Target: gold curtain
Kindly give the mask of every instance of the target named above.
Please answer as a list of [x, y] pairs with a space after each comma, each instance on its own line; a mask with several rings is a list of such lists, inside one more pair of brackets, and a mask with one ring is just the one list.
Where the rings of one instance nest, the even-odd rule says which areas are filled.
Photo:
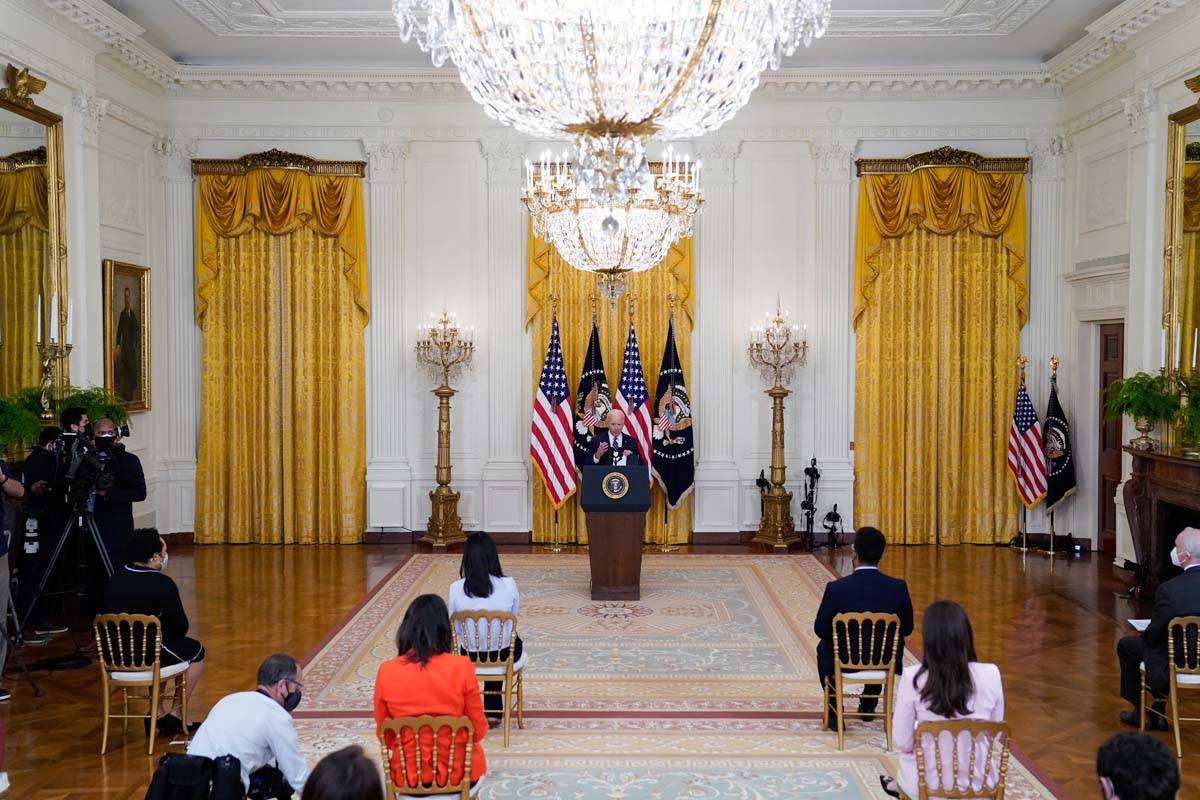
[[365, 520], [365, 377], [363, 331], [368, 307], [361, 178], [345, 176], [311, 176], [299, 170], [263, 169], [240, 175], [205, 175], [198, 178], [196, 279], [197, 318], [203, 332], [201, 426], [197, 487], [196, 536], [198, 542], [317, 543], [355, 543], [361, 541]]
[[0, 341], [4, 356], [0, 361], [0, 395], [10, 394], [20, 389], [39, 385], [42, 376], [36, 343], [38, 322], [42, 312], [38, 302], [40, 296], [46, 303], [52, 294], [53, 280], [47, 281], [49, 266], [47, 249], [48, 235], [47, 182], [45, 165], [34, 165], [8, 172], [0, 172], [0, 296], [3, 300], [0, 312]]
[[1181, 328], [1181, 363], [1186, 370], [1200, 355], [1193, 352], [1193, 335], [1200, 323], [1200, 162], [1187, 162], [1184, 167], [1183, 220], [1181, 239], [1183, 251], [1182, 279], [1179, 283], [1180, 300], [1178, 304], [1178, 311]]
[[1005, 468], [1007, 430], [1011, 419], [1019, 332], [1027, 317], [1026, 229], [1023, 175], [979, 173], [964, 167], [926, 167], [907, 174], [866, 175], [860, 180], [854, 319], [856, 338], [855, 524], [878, 526], [892, 541], [913, 544], [997, 543], [1007, 541], [1016, 529], [1016, 501]]
[[[558, 314], [568, 385], [575, 389], [590, 335], [593, 306], [596, 311], [604, 363], [614, 398], [617, 389], [629, 324], [629, 295], [634, 296], [634, 320], [647, 386], [652, 402], [671, 315], [667, 295], [676, 296], [676, 341], [685, 375], [685, 383], [690, 385], [690, 339], [692, 328], [692, 259], [690, 239], [674, 245], [659, 267], [629, 276], [629, 287], [614, 309], [601, 297], [593, 304], [592, 296], [596, 289], [596, 277], [565, 264], [554, 247], [530, 232], [528, 242], [526, 322], [532, 325], [533, 392], [534, 396], [549, 342], [551, 321], [548, 297], [559, 297]], [[692, 526], [692, 505], [690, 496], [677, 508], [669, 512], [668, 521], [664, 524], [665, 495], [655, 480], [644, 541], [655, 544], [682, 544], [690, 542]], [[533, 542], [551, 542], [554, 537], [554, 510], [537, 469], [531, 466], [533, 521]], [[585, 518], [577, 494], [569, 498], [558, 512], [560, 542], [588, 542]]]

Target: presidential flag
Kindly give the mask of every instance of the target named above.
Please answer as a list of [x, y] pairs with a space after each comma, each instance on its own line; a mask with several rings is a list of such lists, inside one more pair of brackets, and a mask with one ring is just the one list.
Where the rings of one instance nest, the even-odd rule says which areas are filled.
[[1018, 390], [1013, 420], [1010, 426], [1007, 453], [1007, 468], [1026, 507], [1033, 508], [1047, 495], [1047, 470], [1041, 426], [1023, 381]]
[[1076, 491], [1076, 481], [1069, 429], [1065, 413], [1059, 402], [1057, 387], [1057, 376], [1054, 372], [1051, 376], [1050, 392], [1044, 429], [1045, 451], [1048, 463], [1048, 483], [1045, 501], [1047, 511], [1053, 511], [1062, 501]]
[[547, 492], [555, 509], [559, 508], [576, 490], [576, 478], [572, 454], [572, 408], [566, 383], [558, 320], [552, 321], [552, 332], [533, 408], [530, 451], [532, 459], [542, 478]]
[[694, 487], [694, 438], [691, 403], [686, 389], [675, 338], [674, 317], [669, 324], [667, 339], [660, 367], [654, 403], [656, 419], [653, 431], [653, 473], [665, 492], [669, 508], [676, 508]]
[[634, 326], [630, 324], [616, 399], [616, 406], [625, 413], [625, 430], [637, 439], [640, 457], [649, 470], [652, 463], [652, 453], [650, 449], [651, 433], [651, 418], [648, 402], [648, 396], [642, 368], [640, 354]]
[[588, 446], [603, 418], [613, 406], [610, 389], [606, 377], [596, 322], [593, 317], [591, 334], [575, 396], [573, 441], [574, 445], [574, 461], [577, 468], [592, 464]]

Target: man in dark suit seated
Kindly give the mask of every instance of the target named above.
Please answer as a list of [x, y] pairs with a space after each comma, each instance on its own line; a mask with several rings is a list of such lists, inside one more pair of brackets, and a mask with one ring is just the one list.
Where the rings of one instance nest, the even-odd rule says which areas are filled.
[[[912, 604], [905, 580], [888, 576], [877, 569], [885, 548], [885, 536], [875, 527], [857, 528], [853, 545], [855, 570], [851, 574], [827, 584], [814, 623], [814, 630], [820, 640], [817, 649], [818, 671], [822, 686], [833, 679], [834, 670], [833, 635], [833, 621], [836, 614], [868, 612], [897, 614], [900, 621], [900, 639], [896, 655], [896, 674], [902, 673], [904, 637], [911, 635], [914, 626]], [[878, 684], [865, 685], [858, 712], [870, 714], [875, 711], [883, 686]], [[835, 730], [839, 701], [830, 707], [830, 727]]]
[[604, 417], [603, 421], [606, 431], [595, 435], [587, 445], [593, 464], [602, 465], [634, 466], [639, 463], [639, 446], [637, 440], [631, 435], [624, 432], [625, 416], [621, 410], [612, 409]]
[[[1165, 697], [1169, 691], [1168, 627], [1172, 618], [1200, 614], [1200, 528], [1187, 527], [1177, 535], [1171, 554], [1171, 562], [1185, 571], [1160, 585], [1156, 592], [1151, 621], [1143, 632], [1124, 637], [1118, 643], [1117, 650], [1120, 666], [1120, 695], [1133, 705], [1133, 711], [1120, 711], [1120, 722], [1135, 726], [1139, 725], [1141, 695], [1141, 675], [1140, 664], [1145, 663], [1147, 683], [1155, 698]], [[1146, 726], [1148, 730], [1168, 730], [1168, 724], [1163, 718], [1147, 713]], [[1156, 700], [1154, 708], [1161, 711], [1165, 704]]]

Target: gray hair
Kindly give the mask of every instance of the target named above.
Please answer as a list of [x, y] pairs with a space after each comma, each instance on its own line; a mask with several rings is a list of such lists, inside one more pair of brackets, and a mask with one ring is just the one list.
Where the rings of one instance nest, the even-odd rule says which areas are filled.
[[257, 675], [257, 685], [262, 686], [270, 686], [281, 680], [291, 680], [295, 678], [299, 666], [297, 660], [287, 654], [277, 653], [266, 658], [259, 667]]
[[1195, 560], [1200, 561], [1200, 528], [1192, 527], [1185, 527], [1180, 533], [1178, 537], [1178, 544], [1179, 548], [1187, 552]]

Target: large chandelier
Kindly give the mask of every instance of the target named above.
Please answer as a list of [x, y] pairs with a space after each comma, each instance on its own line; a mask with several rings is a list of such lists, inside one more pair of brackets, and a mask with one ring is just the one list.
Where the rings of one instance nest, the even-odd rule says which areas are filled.
[[722, 126], [747, 102], [765, 68], [778, 68], [783, 57], [824, 34], [830, 21], [832, 0], [477, 0], [392, 0], [402, 39], [415, 37], [437, 66], [452, 58], [466, 87], [489, 116], [539, 139], [570, 137], [576, 144], [573, 176], [598, 205], [620, 206], [640, 192], [646, 177], [645, 143], [651, 135], [659, 139], [694, 138]]
[[668, 151], [661, 162], [647, 164], [645, 177], [632, 197], [623, 204], [611, 206], [598, 204], [575, 178], [573, 165], [566, 154], [558, 158], [544, 157], [535, 163], [527, 162], [522, 199], [531, 216], [535, 233], [555, 246], [560, 256], [574, 268], [599, 274], [599, 291], [611, 304], [627, 288], [627, 274], [653, 268], [663, 261], [672, 245], [683, 237], [691, 235], [693, 220], [702, 202], [699, 181], [700, 164]]

